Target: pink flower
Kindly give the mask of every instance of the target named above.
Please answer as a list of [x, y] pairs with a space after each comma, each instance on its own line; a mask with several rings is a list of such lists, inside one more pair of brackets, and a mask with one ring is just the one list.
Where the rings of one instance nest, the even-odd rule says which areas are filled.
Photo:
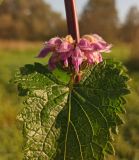
[[64, 63], [64, 66], [67, 67], [68, 67], [69, 64], [68, 59], [69, 58], [71, 57], [72, 51], [68, 52], [65, 52], [60, 54], [60, 61], [61, 59]]
[[85, 56], [87, 60], [88, 63], [91, 64], [95, 63], [94, 60], [93, 53], [91, 52], [85, 52]]
[[81, 51], [79, 47], [76, 47], [72, 54], [72, 63], [76, 72], [78, 73], [79, 71], [79, 67], [83, 61], [83, 57], [84, 55], [82, 51]]
[[104, 52], [108, 53], [112, 50], [110, 50], [112, 46], [110, 43], [109, 45], [106, 41], [105, 42], [103, 38], [96, 34], [93, 34], [92, 36], [94, 40], [95, 41], [91, 43], [93, 44], [91, 44], [94, 49], [94, 51]]
[[56, 37], [51, 39], [47, 42], [45, 42], [45, 44], [47, 47], [48, 48], [55, 48], [60, 46], [62, 42], [62, 40], [58, 37]]
[[50, 70], [54, 70], [56, 67], [56, 65], [58, 61], [58, 55], [55, 53], [53, 53], [53, 54], [50, 58], [48, 63], [48, 67]]
[[37, 57], [39, 58], [43, 58], [47, 56], [48, 54], [49, 53], [54, 51], [55, 49], [56, 48], [60, 46], [62, 42], [62, 40], [60, 38], [56, 37], [51, 39], [47, 42], [45, 42], [45, 47], [42, 49]]
[[88, 63], [91, 64], [95, 64], [96, 63], [97, 64], [103, 61], [102, 59], [102, 55], [98, 52], [85, 52], [85, 56], [87, 60]]
[[68, 59], [65, 59], [64, 62], [64, 66], [66, 67], [70, 66], [69, 65]]
[[[59, 63], [60, 64], [64, 66], [62, 67], [68, 67], [71, 72], [71, 68], [74, 68], [75, 72], [78, 73], [80, 72], [80, 67], [84, 61], [91, 65], [100, 63], [103, 59], [101, 54], [102, 52], [106, 52], [106, 53], [110, 52], [112, 45], [104, 41], [101, 37], [96, 34], [92, 34], [94, 35], [86, 35], [81, 38], [79, 42], [80, 43], [76, 43], [71, 36], [66, 36], [66, 38], [62, 38], [56, 37], [51, 39], [47, 42], [45, 42], [45, 46], [41, 51], [38, 56], [38, 58], [43, 58], [49, 54], [47, 53], [51, 53], [51, 56], [49, 60], [48, 65], [50, 70], [54, 70], [55, 69], [57, 64]], [[69, 67], [70, 66], [74, 66], [73, 67]]]
[[64, 62], [64, 66], [67, 67], [68, 67], [68, 63], [69, 65], [68, 60], [68, 59], [71, 55], [71, 52], [73, 49], [74, 48], [72, 44], [68, 43], [67, 41], [63, 41], [59, 47], [56, 51], [57, 51], [58, 54], [59, 52], [60, 60], [62, 60]]
[[99, 52], [93, 52], [93, 58], [94, 62], [98, 64], [99, 63], [103, 61], [102, 56]]
[[43, 58], [47, 56], [51, 51], [51, 49], [49, 48], [44, 47], [40, 52], [38, 56], [36, 57], [39, 58]]
[[65, 41], [63, 41], [58, 47], [56, 51], [59, 53], [62, 53], [69, 52], [73, 49], [73, 45]]
[[90, 42], [86, 39], [84, 38], [82, 38], [79, 42], [78, 47], [83, 51], [92, 51], [93, 49]]

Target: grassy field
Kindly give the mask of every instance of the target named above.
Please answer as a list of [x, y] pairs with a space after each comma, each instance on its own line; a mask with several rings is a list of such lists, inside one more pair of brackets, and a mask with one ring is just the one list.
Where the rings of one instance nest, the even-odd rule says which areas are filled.
[[[24, 64], [38, 62], [43, 63], [47, 63], [47, 59], [43, 59], [43, 60], [35, 58], [39, 51], [42, 46], [41, 42], [34, 43], [28, 42], [6, 42], [0, 41], [0, 61], [1, 59], [0, 66], [0, 160], [21, 160], [22, 158], [21, 148], [22, 138], [21, 133], [17, 130], [16, 123], [16, 116], [19, 111], [21, 107], [20, 99], [18, 99], [15, 87], [8, 83], [10, 79], [11, 79], [17, 68], [24, 65]], [[139, 121], [138, 117], [139, 113], [139, 89], [138, 85], [139, 77], [139, 73], [135, 72], [130, 73], [132, 79], [131, 84], [132, 90], [132, 94], [127, 97], [128, 101], [127, 110], [127, 114], [125, 118], [126, 124], [121, 129], [121, 133], [117, 140], [115, 144], [117, 151], [116, 159], [113, 157], [109, 157], [108, 160], [139, 160]], [[130, 46], [123, 44], [115, 44], [112, 53], [103, 56], [109, 58], [113, 58], [117, 60], [121, 60], [122, 62], [126, 62], [130, 57]]]
[[18, 130], [17, 131], [16, 120], [16, 116], [20, 109], [21, 104], [17, 96], [17, 93], [15, 88], [9, 82], [9, 81], [12, 77], [12, 76], [16, 71], [17, 68], [23, 66], [24, 64], [37, 62], [41, 61], [42, 63], [46, 63], [45, 60], [39, 60], [35, 58], [39, 51], [42, 46], [41, 41], [40, 43], [20, 42], [15, 42], [11, 41], [13, 42], [1, 42], [0, 45], [0, 60], [1, 58], [0, 67], [0, 160], [18, 160], [22, 159], [21, 149], [22, 137]]

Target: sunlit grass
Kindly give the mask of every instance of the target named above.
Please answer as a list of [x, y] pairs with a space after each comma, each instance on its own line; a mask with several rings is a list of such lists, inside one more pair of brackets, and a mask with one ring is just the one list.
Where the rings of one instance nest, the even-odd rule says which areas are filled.
[[111, 52], [106, 54], [107, 53], [104, 53], [104, 57], [108, 58], [112, 58], [116, 60], [119, 60], [124, 62], [128, 60], [130, 57], [131, 50], [131, 46], [126, 44], [113, 44], [113, 46], [111, 50]]

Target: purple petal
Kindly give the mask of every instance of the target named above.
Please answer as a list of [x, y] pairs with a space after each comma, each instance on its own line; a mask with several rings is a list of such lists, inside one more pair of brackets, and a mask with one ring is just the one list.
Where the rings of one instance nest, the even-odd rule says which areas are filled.
[[82, 38], [79, 43], [78, 46], [81, 50], [86, 51], [92, 51], [93, 50], [91, 45], [89, 41], [87, 39], [83, 38]]
[[96, 43], [92, 43], [93, 52], [94, 51], [96, 51], [109, 53], [111, 50], [112, 45], [110, 44], [109, 44], [102, 42], [98, 42]]
[[93, 44], [92, 45], [93, 51], [100, 51], [105, 49], [105, 46], [100, 43], [95, 43]]
[[94, 62], [98, 64], [99, 63], [103, 61], [102, 56], [99, 52], [93, 52], [93, 56]]
[[60, 58], [61, 60], [65, 60], [69, 58], [72, 54], [72, 51], [68, 52], [66, 52], [60, 53]]
[[91, 64], [97, 63], [97, 64], [103, 61], [102, 59], [102, 55], [98, 52], [86, 52], [85, 55], [88, 63]]
[[68, 67], [69, 63], [68, 64], [68, 59], [65, 59], [64, 62], [64, 66], [67, 67]]
[[73, 57], [83, 57], [83, 52], [81, 51], [79, 47], [76, 47], [73, 53], [72, 54]]
[[92, 36], [94, 40], [98, 42], [102, 42], [106, 43], [103, 38], [96, 34], [93, 34]]
[[100, 52], [104, 52], [109, 53], [111, 52], [112, 44], [107, 44], [103, 50]]
[[73, 48], [73, 45], [65, 41], [63, 41], [59, 46], [57, 49], [57, 52], [60, 53], [70, 52]]
[[59, 37], [56, 37], [49, 40], [49, 41], [45, 43], [48, 48], [53, 48], [54, 47], [61, 46], [59, 45], [63, 42], [62, 41]]
[[85, 57], [86, 55], [87, 61], [90, 65], [91, 64], [95, 63], [94, 60], [93, 53], [91, 52], [85, 52]]
[[40, 52], [38, 56], [36, 57], [39, 58], [43, 58], [47, 56], [51, 51], [51, 49], [49, 48], [43, 48]]
[[82, 51], [81, 51], [79, 47], [76, 47], [72, 54], [72, 63], [74, 66], [75, 71], [78, 73], [79, 71], [79, 67], [83, 61], [83, 55], [84, 55]]
[[55, 53], [53, 53], [53, 54], [50, 58], [48, 63], [48, 67], [50, 70], [54, 70], [56, 68], [56, 64], [58, 61], [58, 55]]

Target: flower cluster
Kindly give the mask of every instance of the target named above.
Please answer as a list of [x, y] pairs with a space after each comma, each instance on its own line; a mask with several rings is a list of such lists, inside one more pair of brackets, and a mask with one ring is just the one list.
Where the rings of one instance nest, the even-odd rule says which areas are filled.
[[49, 52], [50, 54], [51, 52], [51, 56], [48, 63], [49, 69], [53, 70], [55, 69], [57, 64], [60, 63], [64, 66], [62, 67], [67, 67], [72, 66], [75, 72], [78, 73], [79, 73], [81, 65], [85, 62], [90, 65], [97, 64], [101, 62], [102, 62], [102, 57], [101, 53], [104, 52], [109, 53], [112, 45], [105, 42], [101, 37], [96, 34], [92, 34], [94, 35], [85, 35], [80, 39], [78, 43], [74, 41], [72, 37], [69, 34], [66, 38], [62, 38], [56, 37], [51, 39], [47, 42], [45, 42], [45, 46], [44, 47], [41, 51], [38, 56], [38, 58], [43, 58], [47, 56]]

